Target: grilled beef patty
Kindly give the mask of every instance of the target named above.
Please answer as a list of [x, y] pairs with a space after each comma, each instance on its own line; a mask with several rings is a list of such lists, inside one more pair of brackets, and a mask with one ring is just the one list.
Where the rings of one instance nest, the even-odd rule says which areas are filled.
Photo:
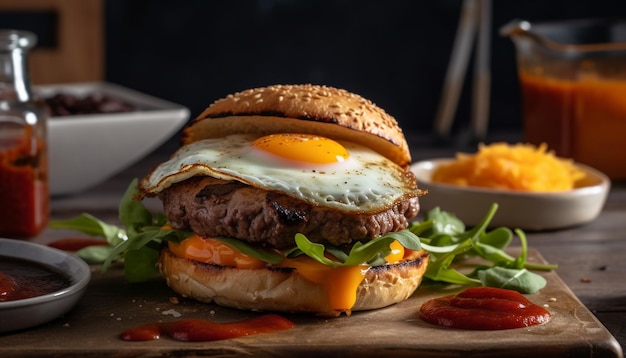
[[397, 202], [393, 207], [379, 213], [347, 213], [332, 209], [315, 206], [283, 194], [258, 189], [239, 182], [221, 180], [209, 177], [192, 177], [163, 191], [159, 196], [163, 203], [165, 213], [174, 229], [191, 231], [204, 237], [230, 237], [253, 243], [264, 243], [275, 248], [286, 248], [294, 246], [294, 237], [296, 233], [302, 233], [312, 242], [333, 244], [338, 246], [356, 241], [367, 241], [387, 233], [401, 230], [407, 227], [410, 220], [417, 215], [419, 206], [417, 197]]

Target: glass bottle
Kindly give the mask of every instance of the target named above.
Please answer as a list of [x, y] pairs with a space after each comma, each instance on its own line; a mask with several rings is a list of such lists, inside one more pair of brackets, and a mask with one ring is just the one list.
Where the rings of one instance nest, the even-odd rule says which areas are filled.
[[15, 238], [26, 238], [35, 236], [47, 225], [49, 218], [49, 201], [46, 135], [46, 112], [42, 102], [37, 102], [33, 96], [29, 79], [27, 59], [29, 50], [36, 44], [36, 36], [30, 32], [13, 30], [0, 30], [0, 237]]

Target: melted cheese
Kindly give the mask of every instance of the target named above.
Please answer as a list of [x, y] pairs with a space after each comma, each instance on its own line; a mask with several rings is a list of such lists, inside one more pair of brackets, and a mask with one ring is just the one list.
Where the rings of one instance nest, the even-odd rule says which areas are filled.
[[323, 287], [328, 296], [331, 307], [338, 312], [344, 311], [349, 312], [356, 302], [356, 296], [357, 288], [364, 278], [365, 274], [370, 266], [365, 265], [353, 266], [346, 266], [334, 267], [322, 264], [314, 260], [307, 256], [300, 256], [293, 259], [285, 259], [279, 266], [295, 268], [298, 274], [309, 281], [318, 284]]
[[197, 235], [193, 235], [179, 243], [168, 242], [169, 250], [179, 257], [190, 259], [200, 262], [245, 269], [256, 269], [263, 268], [267, 266], [265, 262], [240, 252], [232, 247], [220, 241], [207, 238], [202, 238]]
[[[304, 255], [290, 259], [286, 258], [277, 266], [295, 268], [297, 273], [307, 280], [321, 286], [327, 293], [331, 307], [338, 312], [344, 311], [349, 314], [356, 301], [357, 290], [370, 266], [366, 265], [334, 267], [322, 264], [307, 256]], [[178, 257], [190, 259], [200, 262], [245, 269], [258, 269], [267, 267], [267, 263], [242, 253], [228, 245], [220, 241], [194, 235], [179, 243], [168, 242], [169, 249]], [[391, 244], [391, 253], [384, 258], [391, 264], [401, 261], [410, 250], [406, 250], [399, 242], [395, 241]]]
[[398, 241], [393, 241], [390, 246], [391, 251], [386, 257], [385, 255], [385, 260], [390, 264], [394, 264], [399, 262], [403, 260], [405, 256], [405, 251], [409, 251], [403, 247]]

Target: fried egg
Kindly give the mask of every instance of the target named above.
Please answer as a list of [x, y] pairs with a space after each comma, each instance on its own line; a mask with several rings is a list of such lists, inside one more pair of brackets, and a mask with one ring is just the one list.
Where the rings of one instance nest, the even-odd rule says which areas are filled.
[[350, 142], [338, 141], [316, 135], [287, 133], [261, 136], [239, 134], [197, 141], [182, 147], [167, 161], [158, 166], [141, 184], [144, 194], [157, 194], [173, 184], [195, 176], [209, 176], [224, 180], [235, 180], [260, 189], [282, 193], [314, 205], [353, 212], [373, 212], [385, 210], [400, 200], [421, 195], [413, 175], [385, 157], [365, 147]]

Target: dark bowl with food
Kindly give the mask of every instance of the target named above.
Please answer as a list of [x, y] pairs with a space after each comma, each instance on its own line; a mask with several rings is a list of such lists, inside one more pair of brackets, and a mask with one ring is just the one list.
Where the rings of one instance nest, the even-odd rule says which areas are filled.
[[0, 333], [18, 330], [36, 326], [53, 320], [60, 317], [70, 311], [81, 298], [86, 290], [91, 277], [91, 272], [89, 267], [84, 261], [72, 254], [42, 245], [26, 241], [0, 238]]

